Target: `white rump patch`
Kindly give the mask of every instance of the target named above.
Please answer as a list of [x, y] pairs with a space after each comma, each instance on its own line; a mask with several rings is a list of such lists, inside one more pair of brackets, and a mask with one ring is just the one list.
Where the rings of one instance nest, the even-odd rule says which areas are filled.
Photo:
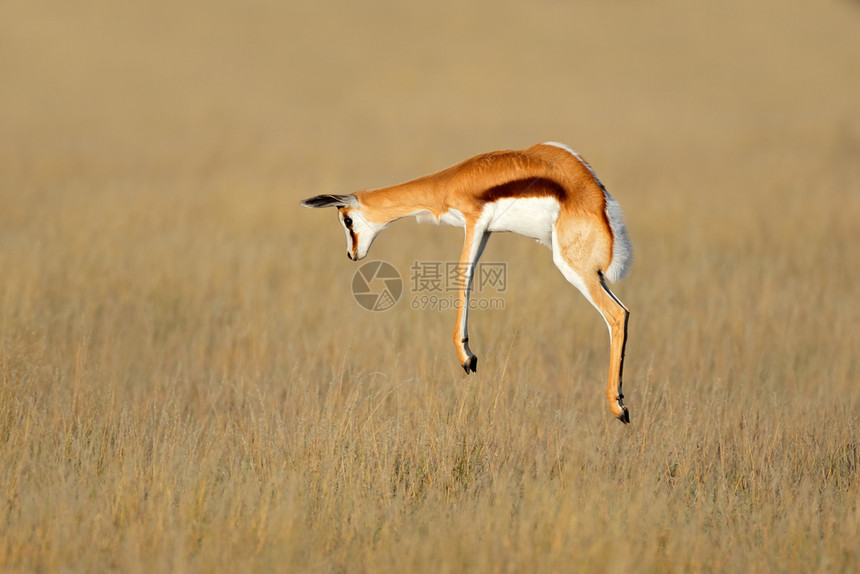
[[633, 253], [632, 244], [627, 234], [622, 210], [619, 204], [609, 193], [605, 188], [590, 165], [576, 152], [564, 144], [553, 142], [547, 142], [543, 145], [553, 146], [565, 150], [575, 157], [590, 173], [605, 195], [605, 211], [613, 236], [613, 250], [612, 259], [608, 268], [605, 273], [605, 277], [612, 283], [625, 278], [629, 272]]
[[606, 278], [612, 283], [625, 278], [629, 272], [632, 259], [632, 244], [627, 234], [622, 211], [617, 201], [604, 189], [606, 200], [606, 213], [613, 235], [613, 252], [611, 262], [605, 274]]

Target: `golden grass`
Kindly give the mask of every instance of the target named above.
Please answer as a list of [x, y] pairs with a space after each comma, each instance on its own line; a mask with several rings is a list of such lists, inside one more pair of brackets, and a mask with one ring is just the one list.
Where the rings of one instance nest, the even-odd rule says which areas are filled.
[[[857, 7], [838, 2], [821, 12], [799, 5], [753, 8], [732, 1], [697, 11], [663, 0], [647, 7], [545, 2], [539, 6], [434, 4], [417, 13], [376, 3], [341, 6], [314, 3], [128, 8], [92, 2], [66, 12], [16, 4], [2, 20], [4, 96], [0, 122], [0, 567], [4, 571], [273, 571], [476, 572], [646, 571], [849, 572], [860, 568], [858, 378], [860, 163]], [[584, 152], [624, 209], [636, 251], [633, 272], [616, 290], [632, 311], [625, 380], [632, 425], [612, 420], [603, 396], [608, 340], [602, 319], [554, 268], [548, 251], [520, 237], [494, 236], [484, 257], [509, 265], [505, 310], [473, 312], [470, 331], [479, 373], [465, 377], [450, 342], [454, 314], [410, 310], [410, 291], [394, 310], [369, 314], [351, 300], [352, 272], [333, 213], [303, 211], [297, 200], [327, 190], [262, 122], [268, 122], [341, 192], [394, 183], [487, 150], [561, 139]], [[385, 232], [370, 251], [407, 274], [413, 260], [449, 260], [459, 254], [460, 231], [402, 222]]]

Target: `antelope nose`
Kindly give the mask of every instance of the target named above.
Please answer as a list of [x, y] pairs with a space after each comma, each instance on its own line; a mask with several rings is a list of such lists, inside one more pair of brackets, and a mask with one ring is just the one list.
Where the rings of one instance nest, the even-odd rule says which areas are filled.
[[352, 256], [350, 252], [348, 251], [347, 250], [347, 255], [348, 259], [352, 260]]

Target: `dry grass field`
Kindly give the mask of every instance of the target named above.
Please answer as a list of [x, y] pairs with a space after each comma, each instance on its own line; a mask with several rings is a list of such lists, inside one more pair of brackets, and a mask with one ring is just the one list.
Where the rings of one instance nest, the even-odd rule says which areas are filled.
[[[858, 2], [629, 2], [435, 2], [419, 5], [378, 2], [12, 2], [0, 7], [0, 570], [47, 572], [856, 572], [860, 567], [860, 33]], [[472, 312], [470, 335], [480, 371], [466, 378], [451, 345], [454, 313], [410, 309], [409, 269], [414, 261], [450, 261], [460, 253], [461, 230], [399, 221], [377, 239], [369, 258], [392, 262], [405, 275], [407, 292], [396, 308], [375, 314], [358, 307], [349, 290], [354, 272], [334, 212], [302, 210], [297, 201], [329, 189], [289, 148], [293, 147], [340, 193], [397, 183], [492, 149], [519, 148], [547, 140], [565, 141], [586, 156], [623, 208], [636, 252], [632, 274], [614, 290], [632, 310], [624, 385], [633, 423], [622, 426], [608, 411], [603, 393], [609, 345], [603, 320], [553, 266], [549, 250], [521, 237], [494, 235], [484, 257], [508, 265], [504, 309]]]

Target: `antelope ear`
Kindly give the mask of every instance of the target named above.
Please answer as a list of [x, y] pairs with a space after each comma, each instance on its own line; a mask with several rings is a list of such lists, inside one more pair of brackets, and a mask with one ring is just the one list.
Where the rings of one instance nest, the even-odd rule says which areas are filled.
[[345, 195], [327, 194], [325, 195], [320, 195], [309, 198], [302, 201], [300, 203], [303, 207], [310, 208], [337, 207], [346, 207], [350, 206], [354, 207], [358, 205], [358, 201], [354, 195]]

